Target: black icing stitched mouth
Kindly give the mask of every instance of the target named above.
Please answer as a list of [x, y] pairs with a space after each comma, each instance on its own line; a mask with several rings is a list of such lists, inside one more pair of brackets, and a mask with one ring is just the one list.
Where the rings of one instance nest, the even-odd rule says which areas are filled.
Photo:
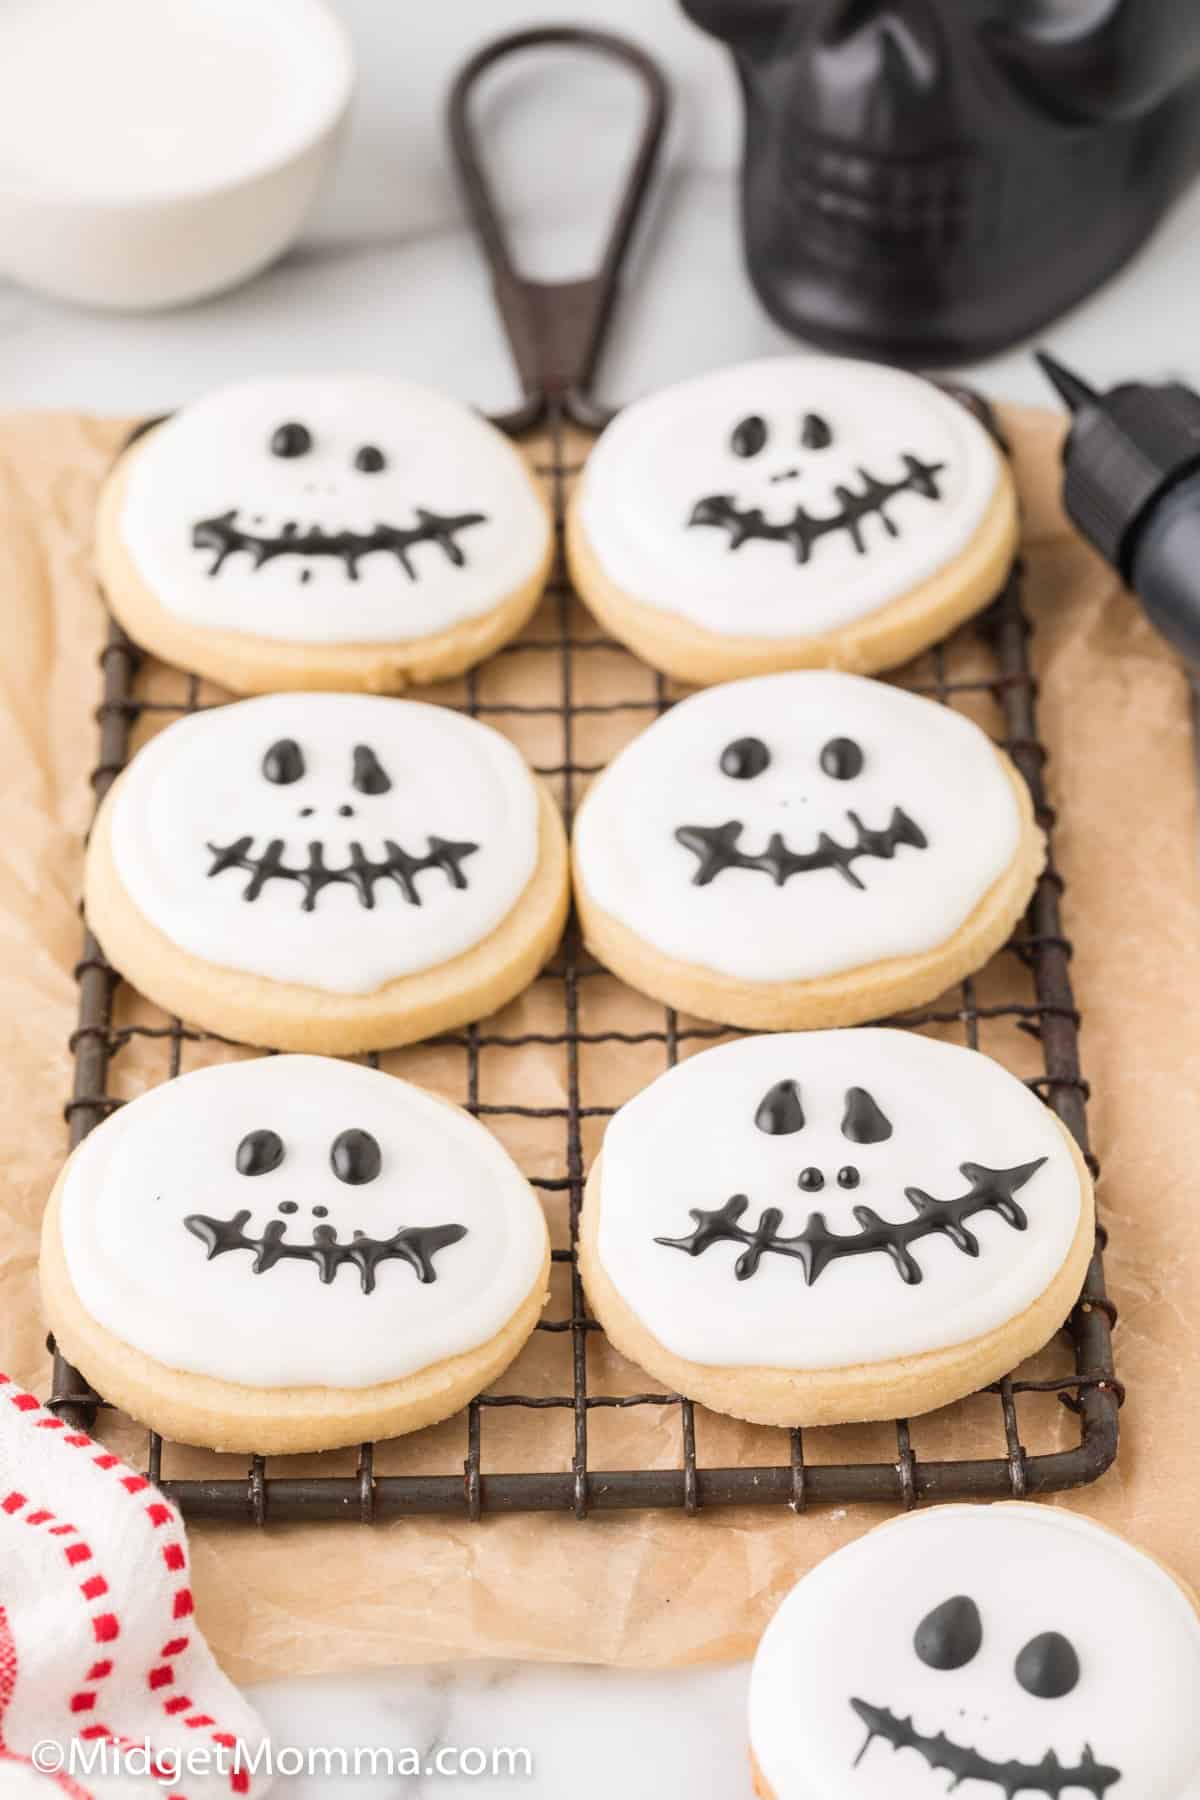
[[888, 1709], [876, 1707], [863, 1700], [853, 1697], [849, 1703], [867, 1729], [867, 1737], [855, 1763], [856, 1768], [877, 1736], [897, 1750], [911, 1748], [922, 1754], [931, 1768], [952, 1775], [951, 1790], [966, 1780], [995, 1783], [1009, 1800], [1023, 1793], [1045, 1794], [1056, 1800], [1067, 1790], [1081, 1789], [1101, 1800], [1109, 1788], [1122, 1779], [1121, 1770], [1097, 1762], [1090, 1745], [1085, 1743], [1079, 1764], [1064, 1765], [1051, 1748], [1037, 1765], [1012, 1760], [1001, 1764], [986, 1758], [974, 1749], [953, 1743], [943, 1732], [928, 1738], [915, 1730], [911, 1718], [901, 1719]]
[[765, 852], [747, 855], [737, 847], [744, 826], [740, 821], [730, 821], [717, 827], [681, 826], [674, 833], [676, 840], [700, 859], [692, 884], [705, 887], [728, 868], [759, 870], [769, 873], [777, 886], [783, 886], [792, 875], [824, 869], [836, 869], [850, 885], [862, 890], [865, 885], [852, 870], [852, 862], [866, 856], [890, 861], [901, 844], [920, 850], [928, 847], [928, 840], [919, 826], [898, 806], [884, 830], [869, 830], [853, 810], [846, 814], [857, 835], [853, 845], [842, 845], [822, 831], [815, 849], [809, 852], [789, 851], [780, 833], [771, 834]]
[[283, 1260], [310, 1260], [316, 1267], [322, 1284], [331, 1284], [343, 1263], [358, 1268], [363, 1294], [374, 1292], [376, 1270], [381, 1261], [401, 1260], [414, 1270], [421, 1284], [436, 1282], [435, 1254], [467, 1236], [467, 1228], [458, 1224], [402, 1228], [386, 1239], [373, 1238], [356, 1231], [351, 1240], [339, 1243], [335, 1227], [318, 1224], [309, 1243], [285, 1241], [286, 1225], [280, 1220], [270, 1220], [259, 1239], [246, 1235], [244, 1228], [251, 1215], [249, 1210], [239, 1210], [229, 1221], [198, 1214], [187, 1215], [182, 1222], [207, 1248], [207, 1261], [232, 1250], [247, 1249], [254, 1253], [253, 1273], [263, 1273]]
[[776, 522], [768, 521], [760, 508], [740, 508], [730, 494], [709, 495], [697, 501], [688, 520], [688, 527], [706, 526], [723, 528], [729, 534], [728, 550], [736, 550], [750, 540], [776, 541], [791, 545], [797, 564], [807, 564], [819, 540], [842, 531], [848, 532], [858, 554], [867, 555], [867, 543], [862, 529], [864, 520], [878, 516], [889, 537], [900, 537], [900, 527], [886, 510], [888, 503], [904, 493], [917, 493], [936, 503], [943, 498], [937, 478], [945, 470], [945, 463], [927, 463], [908, 452], [901, 458], [907, 473], [896, 481], [886, 483], [861, 468], [858, 473], [862, 486], [857, 490], [840, 484], [833, 489], [840, 509], [828, 515], [813, 514], [799, 504], [787, 519]]
[[733, 1266], [739, 1282], [755, 1275], [766, 1252], [800, 1261], [806, 1285], [812, 1286], [829, 1265], [844, 1258], [880, 1251], [886, 1252], [907, 1285], [921, 1284], [924, 1275], [909, 1246], [937, 1233], [945, 1236], [964, 1254], [977, 1258], [981, 1246], [965, 1222], [980, 1212], [994, 1212], [1016, 1231], [1027, 1230], [1028, 1217], [1013, 1197], [1046, 1161], [1045, 1157], [1001, 1171], [968, 1161], [958, 1167], [971, 1186], [965, 1194], [943, 1202], [912, 1186], [903, 1191], [917, 1216], [908, 1220], [888, 1221], [866, 1205], [856, 1205], [851, 1212], [860, 1230], [846, 1235], [831, 1231], [822, 1212], [811, 1213], [802, 1231], [791, 1237], [779, 1234], [783, 1213], [777, 1206], [764, 1209], [756, 1226], [748, 1231], [739, 1222], [750, 1206], [746, 1194], [733, 1195], [719, 1210], [688, 1209], [696, 1229], [684, 1238], [655, 1237], [655, 1243], [699, 1256], [717, 1243], [732, 1242], [745, 1247]]
[[409, 905], [423, 904], [414, 877], [428, 869], [441, 868], [453, 888], [462, 890], [470, 886], [460, 864], [481, 847], [476, 843], [447, 841], [433, 835], [427, 838], [428, 850], [424, 856], [414, 856], [390, 839], [384, 839], [385, 857], [381, 860], [369, 859], [357, 841], [349, 844], [350, 861], [341, 867], [330, 868], [324, 863], [324, 846], [315, 840], [308, 845], [309, 860], [304, 868], [294, 868], [283, 861], [284, 839], [271, 839], [262, 855], [252, 855], [253, 836], [245, 836], [224, 847], [210, 842], [206, 846], [213, 859], [208, 875], [214, 877], [233, 867], [252, 876], [242, 893], [243, 900], [254, 902], [271, 879], [297, 882], [304, 890], [301, 911], [313, 912], [319, 894], [329, 885], [346, 884], [353, 887], [361, 904], [369, 910], [375, 906], [375, 885], [382, 880], [396, 883]]
[[349, 531], [327, 532], [314, 524], [303, 531], [295, 521], [288, 521], [277, 535], [259, 534], [237, 525], [238, 508], [196, 523], [192, 529], [192, 547], [216, 552], [207, 574], [217, 576], [231, 555], [242, 552], [250, 556], [254, 572], [279, 557], [330, 558], [341, 561], [351, 582], [359, 580], [359, 563], [365, 556], [383, 551], [394, 555], [411, 581], [419, 577], [408, 552], [424, 543], [437, 544], [453, 567], [463, 567], [467, 559], [457, 539], [459, 533], [487, 521], [488, 515], [479, 512], [445, 515], [419, 507], [414, 509], [416, 525], [406, 528], [379, 523], [368, 532]]

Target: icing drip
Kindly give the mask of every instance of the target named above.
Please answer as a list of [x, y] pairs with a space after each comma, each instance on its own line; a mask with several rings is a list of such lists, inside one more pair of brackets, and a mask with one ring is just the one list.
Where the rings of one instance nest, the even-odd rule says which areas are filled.
[[476, 512], [447, 515], [418, 507], [414, 508], [417, 524], [406, 529], [379, 523], [368, 532], [345, 530], [329, 533], [314, 525], [302, 533], [295, 522], [289, 522], [277, 536], [261, 535], [237, 525], [238, 508], [197, 522], [192, 529], [192, 544], [195, 549], [211, 549], [216, 553], [208, 575], [217, 576], [230, 556], [241, 551], [250, 556], [254, 571], [280, 556], [293, 555], [308, 558], [333, 558], [341, 561], [350, 580], [359, 579], [358, 564], [363, 557], [382, 550], [394, 554], [411, 581], [418, 577], [408, 552], [423, 542], [438, 544], [451, 564], [460, 568], [467, 562], [456, 535], [467, 529], [487, 522], [488, 515]]
[[946, 470], [945, 462], [928, 463], [908, 452], [902, 458], [906, 474], [893, 482], [883, 482], [862, 468], [857, 473], [862, 484], [859, 490], [838, 484], [833, 491], [840, 504], [838, 511], [827, 515], [813, 514], [799, 504], [788, 520], [776, 523], [767, 520], [759, 507], [742, 508], [727, 493], [706, 496], [697, 501], [688, 520], [689, 527], [704, 526], [723, 528], [728, 534], [730, 551], [753, 539], [789, 543], [799, 564], [807, 564], [818, 541], [832, 534], [846, 531], [859, 555], [865, 555], [868, 547], [862, 530], [863, 520], [877, 515], [890, 538], [900, 537], [900, 528], [885, 510], [889, 501], [904, 493], [918, 493], [935, 502], [943, 499], [937, 478]]
[[918, 1215], [911, 1220], [887, 1221], [862, 1204], [852, 1209], [860, 1231], [849, 1234], [831, 1232], [822, 1213], [811, 1213], [803, 1230], [792, 1237], [778, 1234], [784, 1213], [777, 1207], [765, 1208], [752, 1231], [739, 1224], [750, 1203], [745, 1195], [733, 1195], [719, 1210], [688, 1209], [697, 1229], [684, 1238], [655, 1237], [655, 1243], [697, 1256], [719, 1242], [735, 1242], [745, 1247], [733, 1266], [739, 1282], [754, 1276], [768, 1251], [800, 1261], [807, 1286], [813, 1285], [831, 1262], [880, 1250], [888, 1254], [905, 1284], [918, 1285], [924, 1276], [909, 1247], [932, 1234], [944, 1234], [962, 1253], [976, 1258], [981, 1246], [964, 1221], [983, 1211], [994, 1212], [1016, 1231], [1025, 1231], [1029, 1220], [1013, 1197], [1047, 1160], [1043, 1158], [998, 1171], [970, 1161], [960, 1164], [961, 1173], [972, 1184], [966, 1194], [943, 1202], [912, 1186], [903, 1191]]
[[409, 904], [422, 905], [414, 877], [426, 869], [441, 868], [454, 888], [464, 890], [469, 886], [460, 864], [480, 847], [475, 843], [447, 841], [435, 836], [427, 837], [428, 851], [423, 857], [413, 856], [390, 839], [384, 839], [385, 859], [370, 860], [356, 841], [349, 846], [351, 861], [341, 868], [326, 867], [322, 845], [318, 842], [309, 843], [309, 862], [305, 868], [292, 868], [283, 862], [284, 839], [271, 839], [261, 856], [251, 855], [252, 836], [245, 836], [224, 847], [208, 842], [213, 861], [208, 873], [210, 878], [234, 867], [252, 875], [241, 897], [253, 902], [272, 878], [298, 882], [304, 889], [301, 911], [314, 911], [318, 895], [329, 885], [343, 883], [353, 886], [362, 905], [369, 909], [375, 906], [374, 886], [378, 881], [395, 881]]
[[282, 1260], [309, 1260], [316, 1265], [322, 1284], [331, 1283], [342, 1265], [348, 1263], [358, 1269], [363, 1294], [374, 1292], [376, 1267], [387, 1259], [407, 1262], [424, 1285], [438, 1280], [434, 1260], [438, 1251], [465, 1238], [468, 1228], [457, 1224], [400, 1228], [390, 1238], [378, 1239], [357, 1232], [349, 1242], [338, 1242], [336, 1228], [323, 1224], [315, 1227], [311, 1243], [285, 1242], [286, 1225], [276, 1219], [268, 1223], [259, 1239], [246, 1235], [244, 1228], [251, 1215], [249, 1210], [238, 1210], [230, 1220], [219, 1220], [203, 1214], [188, 1214], [183, 1225], [206, 1246], [209, 1261], [231, 1250], [248, 1249], [254, 1253], [253, 1273], [264, 1273]]
[[854, 1766], [858, 1765], [877, 1736], [897, 1750], [909, 1748], [919, 1751], [931, 1768], [952, 1775], [951, 1789], [968, 1780], [992, 1782], [1002, 1790], [1006, 1800], [1028, 1792], [1044, 1794], [1055, 1800], [1071, 1789], [1082, 1789], [1101, 1800], [1109, 1788], [1122, 1779], [1120, 1770], [1096, 1761], [1090, 1745], [1085, 1745], [1078, 1765], [1064, 1765], [1051, 1748], [1038, 1764], [991, 1761], [972, 1748], [956, 1745], [943, 1732], [928, 1738], [915, 1729], [911, 1719], [900, 1719], [888, 1709], [876, 1707], [855, 1697], [849, 1703], [866, 1728], [868, 1734]]
[[718, 827], [683, 826], [674, 831], [676, 840], [696, 855], [700, 863], [692, 878], [694, 886], [706, 886], [728, 868], [761, 870], [771, 875], [776, 886], [782, 886], [794, 874], [835, 868], [850, 885], [862, 890], [865, 885], [852, 870], [852, 863], [863, 856], [891, 860], [900, 844], [924, 850], [929, 842], [920, 827], [899, 807], [895, 807], [888, 826], [881, 831], [867, 828], [856, 813], [848, 810], [847, 817], [857, 836], [854, 845], [842, 845], [823, 831], [818, 836], [816, 850], [804, 853], [788, 850], [780, 833], [771, 834], [765, 851], [753, 856], [737, 848], [744, 827], [740, 821], [730, 821]]

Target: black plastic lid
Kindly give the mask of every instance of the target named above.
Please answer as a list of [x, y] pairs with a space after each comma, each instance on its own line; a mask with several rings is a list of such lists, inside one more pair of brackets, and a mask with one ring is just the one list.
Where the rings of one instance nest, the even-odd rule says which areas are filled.
[[1200, 395], [1178, 382], [1159, 386], [1125, 385], [1100, 396], [1051, 357], [1039, 353], [1038, 361], [1075, 416], [1064, 454], [1064, 505], [1073, 522], [1111, 564], [1123, 569], [1130, 532], [1158, 495], [1200, 464]]

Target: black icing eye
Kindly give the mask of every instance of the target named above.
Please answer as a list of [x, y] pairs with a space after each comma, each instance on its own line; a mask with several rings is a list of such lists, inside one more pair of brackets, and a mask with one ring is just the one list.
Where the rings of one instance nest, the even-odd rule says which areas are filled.
[[334, 1174], [341, 1181], [350, 1185], [363, 1185], [373, 1180], [379, 1175], [381, 1167], [381, 1152], [377, 1141], [369, 1132], [353, 1128], [340, 1133], [331, 1147], [330, 1160]]
[[839, 737], [828, 741], [821, 750], [819, 760], [824, 773], [834, 779], [847, 780], [857, 777], [862, 771], [864, 764], [864, 756], [861, 748], [855, 740], [845, 737]]
[[830, 447], [833, 437], [832, 430], [825, 418], [816, 413], [810, 412], [804, 416], [800, 433], [800, 443], [805, 449], [818, 450]]
[[766, 1092], [755, 1113], [755, 1123], [758, 1129], [769, 1135], [786, 1135], [804, 1129], [805, 1121], [799, 1090], [794, 1080], [785, 1079], [776, 1083]]
[[390, 790], [392, 783], [375, 754], [367, 745], [355, 745], [353, 753], [353, 767], [352, 784], [357, 792], [370, 796], [377, 796]]
[[817, 1192], [824, 1188], [824, 1176], [820, 1169], [810, 1166], [803, 1169], [798, 1178], [798, 1185], [801, 1190], [807, 1192]]
[[1063, 1697], [1077, 1685], [1080, 1675], [1080, 1666], [1077, 1653], [1067, 1638], [1060, 1633], [1051, 1631], [1036, 1636], [1023, 1647], [1015, 1662], [1016, 1678], [1025, 1691], [1037, 1698], [1052, 1699]]
[[306, 454], [312, 447], [312, 435], [306, 426], [298, 422], [290, 421], [278, 426], [272, 436], [270, 443], [271, 454], [283, 458], [294, 458]]
[[841, 1133], [849, 1141], [859, 1144], [873, 1144], [886, 1141], [893, 1134], [893, 1126], [869, 1092], [862, 1088], [854, 1087], [846, 1091], [844, 1114], [841, 1125]]
[[730, 448], [734, 455], [744, 458], [750, 458], [760, 453], [767, 443], [768, 431], [766, 423], [762, 417], [756, 414], [746, 416], [734, 428], [730, 437]]
[[306, 772], [303, 755], [297, 742], [292, 739], [284, 739], [272, 744], [263, 757], [262, 773], [269, 782], [280, 785], [288, 785], [302, 778]]
[[852, 1189], [858, 1186], [860, 1181], [860, 1174], [857, 1168], [852, 1165], [847, 1165], [839, 1169], [837, 1177], [838, 1185], [845, 1189]]
[[983, 1634], [981, 1617], [976, 1603], [967, 1596], [960, 1595], [947, 1600], [928, 1613], [916, 1628], [913, 1640], [914, 1649], [919, 1659], [929, 1667], [941, 1671], [957, 1670], [972, 1660], [981, 1647]]
[[257, 1176], [272, 1171], [280, 1165], [284, 1156], [284, 1145], [278, 1134], [271, 1129], [258, 1129], [246, 1134], [238, 1144], [235, 1160], [237, 1172], [245, 1176]]
[[770, 754], [765, 744], [758, 738], [748, 737], [733, 741], [725, 747], [720, 758], [720, 769], [726, 776], [741, 780], [758, 777], [770, 764]]
[[372, 443], [361, 446], [354, 458], [354, 468], [360, 472], [371, 473], [381, 472], [386, 466], [386, 459], [383, 452]]

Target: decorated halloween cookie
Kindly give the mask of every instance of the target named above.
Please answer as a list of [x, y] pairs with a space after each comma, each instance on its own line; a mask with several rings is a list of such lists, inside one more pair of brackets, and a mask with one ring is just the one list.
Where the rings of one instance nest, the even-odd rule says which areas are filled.
[[890, 1521], [834, 1553], [799, 1581], [768, 1626], [754, 1660], [748, 1719], [757, 1792], [767, 1800], [937, 1800], [948, 1792], [977, 1800], [1196, 1800], [1200, 1793], [1200, 1625], [1194, 1596], [1147, 1554], [1081, 1516], [1046, 1505], [1002, 1503], [985, 1506], [943, 1506]]
[[545, 1218], [527, 1182], [497, 1141], [469, 1115], [406, 1082], [360, 1065], [306, 1056], [262, 1058], [195, 1071], [149, 1091], [105, 1120], [74, 1152], [58, 1181], [44, 1225], [41, 1271], [46, 1312], [61, 1349], [105, 1397], [164, 1434], [217, 1448], [268, 1451], [319, 1449], [412, 1430], [451, 1415], [509, 1364], [534, 1327], [545, 1297], [549, 1257]]
[[579, 590], [602, 622], [649, 663], [680, 679], [699, 684], [786, 668], [838, 667], [870, 672], [902, 664], [995, 597], [1008, 571], [1018, 542], [1015, 496], [1009, 469], [986, 431], [962, 405], [921, 378], [872, 364], [816, 356], [789, 356], [727, 368], [671, 387], [627, 407], [606, 430], [589, 457], [572, 509], [567, 539], [572, 571]]
[[588, 1299], [618, 1350], [673, 1388], [722, 1412], [761, 1423], [786, 1426], [884, 1419], [929, 1411], [995, 1380], [1050, 1340], [1077, 1301], [1094, 1244], [1093, 1188], [1078, 1149], [1053, 1113], [1005, 1068], [982, 1054], [904, 1031], [868, 1028], [749, 1038], [710, 1049], [670, 1069], [616, 1113], [586, 1187], [581, 1254]]
[[105, 798], [89, 846], [84, 895], [89, 923], [114, 965], [154, 1002], [220, 1034], [285, 1049], [349, 1052], [411, 1041], [493, 1011], [528, 984], [558, 941], [566, 911], [568, 876], [563, 828], [555, 805], [513, 746], [489, 727], [443, 706], [366, 696], [283, 694], [208, 709], [171, 725], [142, 748]]
[[835, 672], [807, 671], [733, 682], [683, 700], [622, 750], [589, 790], [578, 815], [574, 841], [576, 891], [586, 942], [600, 960], [639, 989], [668, 1004], [728, 1023], [770, 1029], [856, 1023], [924, 1002], [979, 966], [1005, 941], [1029, 899], [1045, 854], [1026, 788], [1007, 758], [977, 726], [945, 706], [881, 682]]
[[140, 436], [121, 457], [102, 496], [98, 525], [98, 566], [110, 607], [135, 640], [167, 661], [210, 677], [237, 693], [328, 688], [388, 692], [458, 674], [513, 637], [533, 611], [545, 582], [553, 544], [549, 513], [517, 451], [489, 423], [452, 398], [404, 381], [366, 376], [303, 376], [242, 383], [211, 393]]

